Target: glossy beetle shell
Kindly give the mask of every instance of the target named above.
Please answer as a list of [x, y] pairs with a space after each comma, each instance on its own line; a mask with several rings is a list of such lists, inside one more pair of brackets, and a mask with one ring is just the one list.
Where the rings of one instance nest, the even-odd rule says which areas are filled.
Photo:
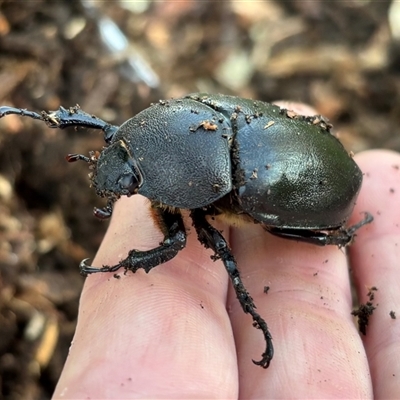
[[234, 134], [233, 153], [235, 190], [239, 199], [242, 210], [257, 220], [271, 226], [286, 228], [300, 228], [319, 229], [339, 227], [345, 223], [351, 213], [362, 182], [362, 172], [337, 138], [329, 132], [330, 125], [320, 117], [303, 117], [268, 103], [228, 96], [195, 94], [190, 96], [212, 107], [230, 119]]

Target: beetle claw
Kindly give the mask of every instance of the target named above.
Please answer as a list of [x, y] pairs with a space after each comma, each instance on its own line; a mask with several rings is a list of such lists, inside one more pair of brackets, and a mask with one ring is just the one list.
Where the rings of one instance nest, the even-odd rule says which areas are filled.
[[86, 276], [89, 274], [90, 274], [90, 269], [92, 269], [94, 268], [90, 265], [86, 263], [89, 259], [90, 258], [85, 258], [87, 259], [84, 259], [80, 262], [79, 269], [81, 275]]
[[79, 270], [81, 275], [86, 276], [90, 274], [96, 273], [113, 272], [114, 272], [121, 268], [122, 267], [121, 263], [114, 266], [110, 266], [104, 265], [100, 268], [95, 267], [89, 264], [86, 262], [90, 259], [88, 258], [82, 260], [79, 266]]
[[265, 369], [269, 367], [270, 363], [273, 358], [274, 354], [274, 348], [272, 342], [272, 337], [266, 324], [264, 320], [263, 320], [259, 317], [261, 325], [257, 327], [262, 330], [264, 334], [264, 336], [266, 343], [266, 349], [264, 353], [262, 353], [262, 357], [260, 361], [258, 361], [252, 360], [255, 365], [260, 366]]
[[81, 275], [86, 276], [93, 273], [103, 272], [107, 272], [109, 271], [109, 267], [104, 267], [100, 268], [94, 267], [86, 262], [90, 259], [89, 258], [85, 258], [87, 259], [84, 259], [80, 262], [79, 269]]
[[259, 361], [252, 360], [252, 361], [255, 365], [260, 366], [265, 369], [266, 369], [269, 367], [272, 357], [273, 356], [267, 356], [269, 355], [265, 353], [262, 355], [262, 359]]

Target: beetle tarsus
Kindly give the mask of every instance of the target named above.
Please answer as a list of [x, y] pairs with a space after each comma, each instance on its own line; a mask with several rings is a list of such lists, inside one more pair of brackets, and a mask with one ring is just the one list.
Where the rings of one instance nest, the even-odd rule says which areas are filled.
[[97, 273], [102, 272], [100, 273], [109, 272], [113, 272], [117, 271], [120, 267], [119, 265], [113, 266], [112, 267], [106, 266], [99, 268], [94, 267], [89, 264], [87, 264], [88, 259], [90, 258], [85, 258], [87, 259], [82, 260], [79, 266], [80, 274], [84, 276], [86, 276], [90, 274]]
[[65, 157], [67, 161], [71, 163], [73, 162], [80, 161], [84, 161], [88, 163], [91, 163], [91, 159], [88, 157], [81, 154], [69, 154]]
[[63, 129], [67, 127], [80, 126], [95, 129], [101, 129], [104, 133], [104, 139], [107, 144], [110, 143], [119, 126], [115, 126], [108, 123], [95, 116], [89, 114], [81, 110], [79, 106], [71, 107], [67, 109], [63, 107], [59, 107], [58, 111], [49, 111], [51, 112], [42, 111], [40, 114], [35, 112], [17, 108], [5, 106], [1, 106], [0, 109], [0, 118], [1, 118], [7, 115], [14, 114], [44, 121], [48, 127]]
[[105, 220], [110, 218], [112, 214], [112, 208], [108, 208], [108, 206], [107, 206], [103, 208], [99, 208], [95, 207], [93, 210], [93, 215], [97, 218], [101, 220]]
[[178, 252], [184, 248], [186, 244], [186, 233], [182, 218], [179, 213], [173, 213], [167, 210], [163, 210], [157, 209], [160, 214], [159, 222], [163, 225], [162, 230], [166, 232], [164, 240], [158, 247], [147, 251], [131, 250], [126, 258], [113, 266], [105, 266], [98, 268], [91, 266], [86, 263], [87, 259], [83, 260], [80, 264], [80, 271], [82, 275], [86, 275], [94, 273], [107, 272], [115, 272], [121, 268], [135, 272], [139, 269], [144, 269], [147, 274], [153, 268], [174, 258]]
[[7, 115], [14, 114], [29, 117], [34, 119], [43, 120], [42, 116], [39, 114], [35, 112], [29, 111], [25, 109], [21, 109], [7, 106], [4, 106], [0, 107], [0, 118], [1, 118]]
[[347, 234], [352, 237], [354, 236], [355, 232], [363, 226], [372, 222], [374, 218], [373, 217], [369, 212], [364, 212], [364, 219], [363, 219], [356, 224], [346, 229]]
[[103, 208], [99, 208], [95, 207], [93, 211], [94, 216], [102, 220], [108, 219], [112, 216], [114, 203], [118, 199], [114, 197], [109, 197], [108, 200], [107, 205]]
[[263, 318], [255, 311], [256, 307], [253, 300], [247, 291], [242, 281], [238, 270], [236, 261], [231, 252], [222, 234], [208, 223], [202, 210], [196, 209], [191, 212], [191, 216], [200, 242], [207, 248], [211, 248], [215, 253], [214, 259], [221, 259], [227, 271], [230, 278], [236, 294], [244, 312], [250, 314], [255, 322], [252, 324], [263, 332], [266, 343], [266, 349], [260, 361], [252, 361], [257, 365], [267, 369], [272, 359], [274, 352], [272, 341], [272, 337], [269, 331], [267, 324]]

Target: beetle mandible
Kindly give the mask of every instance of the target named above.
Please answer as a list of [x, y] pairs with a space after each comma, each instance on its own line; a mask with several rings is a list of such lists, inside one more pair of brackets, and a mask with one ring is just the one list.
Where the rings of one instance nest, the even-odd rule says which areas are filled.
[[114, 272], [121, 268], [135, 272], [141, 268], [148, 272], [156, 266], [173, 258], [186, 245], [186, 233], [180, 210], [189, 210], [199, 241], [215, 253], [214, 258], [223, 262], [244, 312], [251, 315], [255, 327], [261, 329], [267, 345], [260, 361], [252, 361], [267, 369], [273, 356], [272, 338], [265, 320], [256, 312], [253, 300], [242, 282], [234, 256], [222, 234], [209, 223], [206, 217], [222, 214], [261, 224], [269, 233], [285, 238], [321, 245], [345, 246], [351, 243], [358, 229], [373, 220], [369, 213], [356, 225], [346, 228], [345, 225], [353, 209], [362, 181], [361, 171], [339, 141], [330, 131], [331, 125], [321, 116], [306, 117], [264, 102], [223, 95], [196, 93], [179, 99], [162, 101], [152, 105], [118, 127], [86, 113], [77, 106], [67, 109], [60, 107], [57, 111], [37, 113], [11, 107], [0, 107], [0, 118], [11, 113], [44, 121], [49, 127], [62, 129], [71, 125], [103, 130], [106, 145], [101, 152], [90, 152], [89, 156], [71, 154], [66, 157], [69, 162], [80, 160], [87, 162], [92, 170], [90, 179], [98, 195], [107, 198], [107, 205], [102, 209], [94, 208], [94, 214], [103, 220], [111, 216], [114, 202], [121, 196], [139, 194], [149, 199], [165, 237], [160, 246], [148, 251], [131, 250], [127, 257], [114, 266], [93, 267], [83, 260], [80, 265], [80, 272], [85, 275], [100, 272]]

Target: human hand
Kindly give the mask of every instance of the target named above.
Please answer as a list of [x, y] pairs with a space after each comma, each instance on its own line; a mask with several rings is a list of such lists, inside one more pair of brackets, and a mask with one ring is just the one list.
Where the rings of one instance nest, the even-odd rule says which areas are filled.
[[[400, 286], [397, 261], [400, 257], [400, 155], [386, 151], [369, 151], [356, 156], [356, 160], [365, 174], [362, 190], [349, 225], [363, 219], [363, 211], [370, 211], [376, 220], [358, 231], [355, 243], [349, 249], [349, 261], [360, 302], [365, 302], [369, 286], [378, 286], [375, 298], [379, 305], [370, 320], [366, 336], [361, 339], [350, 313], [352, 305], [348, 268], [349, 264], [344, 251], [333, 246], [321, 247], [277, 238], [265, 232], [260, 226], [252, 224], [238, 228], [217, 225], [229, 243], [237, 260], [244, 284], [257, 305], [257, 312], [267, 321], [274, 340], [275, 355], [267, 371], [254, 365], [250, 359], [259, 359], [265, 345], [261, 332], [253, 328], [251, 317], [243, 313], [233, 291], [222, 263], [210, 260], [211, 251], [206, 249], [198, 242], [196, 232], [186, 220], [189, 230], [187, 246], [173, 260], [154, 269], [148, 274], [141, 270], [136, 273], [118, 274], [121, 279], [115, 279], [112, 274], [95, 274], [88, 277], [82, 295], [77, 330], [68, 359], [54, 395], [56, 398], [210, 398], [398, 398], [400, 394], [400, 365], [398, 361], [400, 329], [398, 321], [390, 318], [389, 311], [400, 311]], [[109, 229], [92, 265], [99, 266], [103, 264], [114, 265], [133, 248], [151, 249], [162, 240], [162, 235], [150, 220], [147, 200], [140, 196], [118, 200]], [[267, 284], [270, 288], [268, 295], [262, 291]]]

